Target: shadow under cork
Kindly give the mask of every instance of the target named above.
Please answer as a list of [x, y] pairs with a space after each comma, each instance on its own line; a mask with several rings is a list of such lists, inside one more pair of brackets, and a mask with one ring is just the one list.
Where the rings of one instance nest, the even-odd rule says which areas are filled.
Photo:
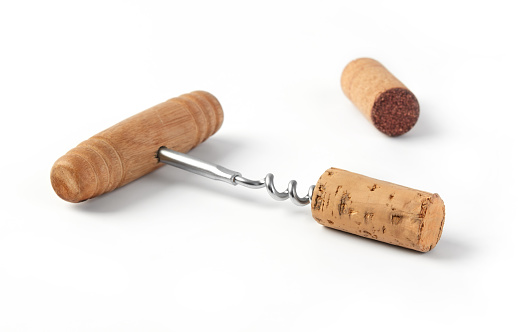
[[420, 100], [420, 112], [419, 117], [416, 123], [412, 129], [406, 133], [400, 136], [395, 137], [396, 139], [403, 140], [424, 139], [428, 139], [440, 135], [443, 129], [436, 120], [436, 117], [431, 113], [437, 106], [432, 103], [425, 100], [423, 101]]
[[328, 227], [322, 226], [325, 232], [335, 233], [336, 235], [343, 236], [348, 241], [361, 241], [366, 243], [363, 245], [376, 247], [384, 251], [392, 251], [403, 255], [420, 256], [424, 259], [428, 259], [440, 261], [453, 261], [458, 262], [468, 260], [473, 256], [475, 252], [473, 248], [467, 244], [443, 235], [435, 247], [431, 250], [427, 252], [421, 252], [406, 248], [367, 238]]
[[456, 262], [470, 259], [477, 255], [477, 248], [464, 241], [454, 237], [443, 234], [436, 247], [426, 254], [426, 258], [441, 261], [456, 261]]

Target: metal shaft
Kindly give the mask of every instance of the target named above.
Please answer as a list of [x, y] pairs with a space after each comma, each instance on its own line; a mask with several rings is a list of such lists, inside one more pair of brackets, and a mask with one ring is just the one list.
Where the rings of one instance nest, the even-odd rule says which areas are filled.
[[240, 185], [248, 188], [257, 189], [265, 187], [272, 198], [280, 201], [290, 199], [295, 205], [302, 206], [309, 204], [311, 202], [314, 186], [310, 186], [307, 196], [302, 197], [298, 196], [296, 192], [297, 183], [294, 179], [288, 183], [288, 188], [282, 192], [278, 192], [274, 185], [274, 177], [272, 173], [267, 174], [265, 178], [261, 180], [251, 180], [242, 176], [239, 172], [228, 169], [222, 166], [200, 160], [176, 151], [161, 147], [157, 153], [158, 161], [214, 180], [222, 181], [232, 185]]

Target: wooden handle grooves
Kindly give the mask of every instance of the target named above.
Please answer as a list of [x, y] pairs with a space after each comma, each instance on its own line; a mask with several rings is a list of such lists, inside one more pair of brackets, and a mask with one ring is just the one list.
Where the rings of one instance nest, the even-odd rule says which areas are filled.
[[161, 166], [155, 157], [158, 147], [165, 146], [180, 152], [187, 152], [208, 138], [220, 128], [223, 120], [223, 111], [217, 99], [209, 93], [202, 91], [196, 91], [166, 101], [131, 117], [101, 132], [89, 139], [81, 143], [56, 161], [51, 170], [51, 183], [58, 196], [69, 202], [79, 202], [109, 192], [134, 180], [152, 171]]

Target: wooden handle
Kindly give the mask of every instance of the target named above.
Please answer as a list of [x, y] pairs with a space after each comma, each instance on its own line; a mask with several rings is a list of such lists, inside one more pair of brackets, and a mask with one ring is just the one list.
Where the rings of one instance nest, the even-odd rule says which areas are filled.
[[440, 238], [445, 218], [445, 208], [444, 203], [438, 194], [434, 194], [409, 188], [335, 168], [329, 168], [320, 178], [316, 185], [311, 204], [312, 214], [315, 220], [325, 226], [369, 238], [423, 252], [429, 251], [436, 245]]
[[51, 183], [58, 196], [69, 202], [79, 202], [109, 192], [130, 182], [154, 170], [162, 165], [157, 162], [156, 156], [157, 150], [163, 145], [180, 152], [187, 152], [205, 140], [219, 129], [223, 120], [223, 111], [217, 99], [209, 93], [202, 91], [196, 91], [169, 100], [133, 116], [103, 131], [83, 142], [56, 161], [51, 170]]
[[419, 105], [417, 99], [411, 91], [385, 68], [382, 64], [375, 60], [367, 58], [360, 58], [349, 63], [345, 68], [341, 77], [341, 84], [343, 92], [377, 129], [389, 136], [398, 136], [407, 132], [414, 126], [418, 119], [419, 115]]

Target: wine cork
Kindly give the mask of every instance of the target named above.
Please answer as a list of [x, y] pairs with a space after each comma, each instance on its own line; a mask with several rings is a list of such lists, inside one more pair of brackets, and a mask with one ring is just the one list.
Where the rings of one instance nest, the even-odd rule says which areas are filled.
[[314, 190], [311, 205], [313, 218], [322, 225], [350, 233], [422, 252], [426, 252], [434, 248], [441, 236], [445, 218], [445, 206], [439, 195], [409, 188], [335, 168], [329, 168], [320, 178]]
[[160, 147], [165, 146], [180, 152], [187, 152], [208, 138], [220, 128], [223, 120], [223, 112], [221, 106], [216, 98], [208, 92], [196, 91], [166, 101], [139, 113], [103, 131], [81, 143], [55, 162], [51, 171], [51, 183], [57, 195], [68, 202], [80, 202], [111, 191], [128, 183], [154, 170], [163, 165], [156, 159], [156, 153]]
[[360, 58], [349, 63], [345, 68], [341, 77], [341, 86], [344, 93], [351, 101], [377, 129], [389, 136], [398, 136], [407, 132], [414, 126], [418, 119], [419, 115], [419, 104], [415, 95], [380, 63], [375, 60], [367, 58]]

